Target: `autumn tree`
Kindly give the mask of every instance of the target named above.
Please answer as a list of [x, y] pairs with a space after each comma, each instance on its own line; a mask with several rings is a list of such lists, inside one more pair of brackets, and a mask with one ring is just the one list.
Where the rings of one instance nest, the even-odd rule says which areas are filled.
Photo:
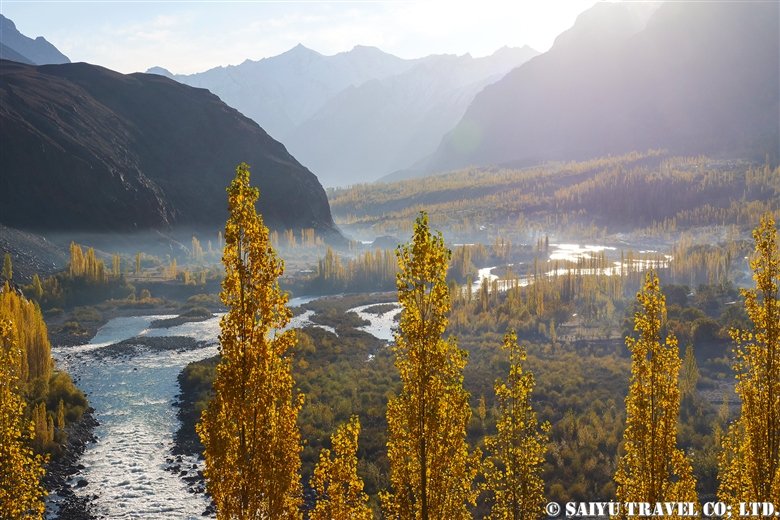
[[13, 275], [12, 262], [11, 258], [9, 253], [5, 253], [4, 258], [2, 275], [8, 281], [12, 280]]
[[723, 450], [719, 458], [719, 498], [737, 510], [739, 502], [765, 502], [780, 503], [780, 302], [778, 298], [778, 286], [780, 282], [780, 260], [775, 223], [771, 215], [767, 214], [762, 218], [759, 226], [754, 230], [755, 254], [750, 262], [756, 284], [755, 289], [742, 289], [746, 311], [753, 324], [753, 330], [731, 330], [731, 336], [735, 343], [736, 392], [742, 401], [740, 417], [732, 423], [723, 439]]
[[531, 406], [530, 399], [535, 383], [533, 373], [522, 370], [526, 357], [526, 349], [517, 343], [517, 336], [513, 331], [505, 335], [502, 349], [508, 354], [510, 367], [506, 381], [496, 380], [495, 387], [499, 416], [496, 426], [496, 434], [485, 439], [485, 449], [490, 454], [484, 464], [485, 483], [480, 487], [488, 492], [492, 510], [487, 518], [497, 520], [520, 520], [537, 519], [544, 516], [544, 483], [541, 477], [550, 427], [547, 422], [540, 427], [536, 413]]
[[42, 283], [37, 273], [34, 273], [32, 280], [32, 296], [36, 301], [40, 302], [44, 295], [44, 291]]
[[201, 245], [199, 240], [194, 236], [192, 238], [191, 256], [194, 261], [202, 261], [204, 256], [204, 252]]
[[[661, 291], [658, 278], [653, 271], [648, 271], [643, 289], [637, 295], [639, 309], [634, 316], [634, 330], [638, 337], [626, 337], [626, 344], [632, 356], [632, 363], [628, 394], [625, 401], [626, 411], [623, 452], [619, 459], [615, 476], [617, 501], [622, 502], [695, 502], [697, 498], [690, 459], [676, 445], [680, 400], [678, 378], [681, 362], [676, 338], [670, 333], [662, 343], [661, 336], [666, 315], [665, 298]], [[625, 517], [626, 511], [622, 511], [621, 519]]]
[[9, 320], [15, 324], [17, 347], [21, 349], [20, 368], [19, 376], [20, 384], [46, 387], [52, 374], [53, 364], [51, 357], [51, 348], [48, 336], [48, 331], [39, 307], [33, 302], [20, 295], [7, 282], [0, 285], [0, 319]]
[[220, 348], [221, 357], [214, 382], [214, 396], [203, 413], [197, 431], [204, 446], [206, 488], [216, 503], [218, 519], [299, 518], [302, 492], [299, 473], [301, 442], [296, 422], [304, 397], [295, 393], [289, 350], [296, 342], [294, 330], [284, 330], [291, 317], [286, 294], [279, 289], [278, 278], [283, 274], [283, 264], [269, 243], [268, 230], [254, 207], [260, 191], [250, 186], [250, 168], [242, 162], [236, 169], [236, 177], [227, 189], [229, 216], [226, 224], [223, 262], [225, 269], [221, 298], [228, 311], [221, 321]]
[[93, 248], [89, 248], [85, 254], [81, 246], [71, 241], [70, 250], [69, 275], [73, 278], [81, 278], [89, 282], [98, 283], [102, 283], [106, 282], [106, 274], [104, 262], [97, 257]]
[[382, 494], [383, 509], [387, 517], [402, 519], [457, 519], [470, 517], [468, 506], [475, 503], [476, 491], [472, 483], [478, 468], [479, 453], [470, 454], [466, 439], [466, 427], [470, 418], [469, 396], [463, 387], [463, 370], [466, 364], [466, 353], [457, 347], [454, 339], [443, 339], [450, 307], [449, 290], [445, 279], [450, 256], [440, 233], [431, 234], [427, 216], [423, 211], [415, 222], [412, 242], [397, 249], [399, 272], [397, 276], [398, 299], [402, 307], [400, 332], [396, 334], [394, 352], [402, 386], [400, 394], [391, 398], [387, 406], [388, 434], [388, 454], [392, 492]]
[[330, 520], [337, 519], [370, 520], [374, 517], [368, 504], [368, 497], [363, 491], [363, 482], [357, 474], [358, 461], [357, 457], [358, 439], [360, 431], [360, 423], [358, 417], [352, 416], [348, 423], [339, 427], [332, 437], [331, 441], [333, 453], [327, 449], [322, 450], [310, 484], [317, 494], [317, 501], [314, 509], [310, 514], [310, 520]]
[[0, 520], [38, 519], [43, 518], [45, 490], [40, 482], [44, 474], [44, 458], [34, 454], [30, 445], [33, 433], [32, 425], [24, 417], [25, 403], [19, 391], [22, 383], [21, 369], [23, 352], [18, 342], [16, 328], [12, 322], [4, 319], [0, 321]]
[[112, 276], [115, 278], [119, 278], [121, 271], [121, 259], [120, 254], [116, 253], [112, 255]]
[[681, 395], [684, 399], [687, 396], [693, 396], [695, 393], [700, 374], [694, 353], [694, 349], [692, 345], [687, 345], [682, 363], [682, 373], [680, 379], [680, 386]]

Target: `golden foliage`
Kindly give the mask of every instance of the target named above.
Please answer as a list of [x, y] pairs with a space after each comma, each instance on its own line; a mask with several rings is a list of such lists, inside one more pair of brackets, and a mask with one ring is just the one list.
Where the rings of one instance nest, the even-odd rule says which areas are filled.
[[96, 257], [94, 248], [90, 248], [84, 253], [81, 246], [71, 241], [70, 250], [69, 275], [73, 278], [82, 278], [89, 282], [96, 283], [105, 283], [108, 279], [104, 262]]
[[9, 320], [16, 325], [18, 345], [22, 352], [21, 362], [20, 383], [25, 384], [39, 378], [48, 382], [52, 369], [51, 351], [47, 328], [38, 306], [15, 291], [7, 283], [0, 286], [0, 318]]
[[762, 217], [759, 227], [754, 230], [755, 254], [750, 263], [756, 284], [756, 289], [741, 290], [748, 316], [753, 323], [753, 330], [731, 330], [731, 336], [735, 343], [735, 369], [737, 381], [736, 391], [741, 399], [741, 415], [732, 425], [723, 439], [723, 451], [719, 458], [719, 498], [736, 509], [740, 502], [780, 502], [780, 302], [778, 298], [778, 285], [780, 281], [780, 255], [777, 242], [777, 230], [772, 216], [768, 214]]
[[45, 491], [41, 483], [44, 472], [45, 458], [34, 454], [30, 445], [33, 433], [32, 425], [24, 417], [25, 403], [20, 393], [23, 351], [19, 344], [15, 327], [12, 322], [4, 319], [0, 321], [0, 520], [39, 519], [43, 517]]
[[398, 298], [403, 310], [394, 351], [402, 385], [401, 393], [389, 400], [387, 408], [388, 432], [388, 457], [390, 464], [390, 479], [393, 491], [381, 496], [386, 517], [404, 519], [442, 519], [453, 520], [470, 517], [468, 505], [474, 503], [477, 496], [472, 482], [478, 470], [479, 452], [470, 454], [466, 440], [466, 429], [471, 413], [468, 394], [463, 387], [463, 370], [466, 364], [466, 353], [457, 347], [453, 339], [444, 340], [442, 336], [446, 328], [450, 302], [449, 291], [445, 280], [450, 253], [444, 246], [441, 234], [431, 234], [427, 216], [423, 211], [416, 220], [412, 243], [397, 249], [399, 272], [397, 278]]
[[530, 399], [535, 383], [532, 373], [523, 371], [523, 363], [526, 359], [526, 348], [517, 344], [517, 335], [513, 332], [507, 332], [502, 347], [509, 355], [510, 370], [506, 381], [497, 380], [494, 386], [500, 415], [497, 424], [497, 434], [485, 438], [485, 449], [492, 455], [484, 462], [485, 483], [480, 487], [490, 493], [492, 507], [488, 518], [494, 520], [520, 520], [537, 519], [544, 516], [544, 483], [541, 477], [550, 427], [549, 422], [539, 426], [536, 413], [531, 406]]
[[310, 515], [310, 520], [331, 520], [335, 519], [372, 520], [373, 514], [367, 503], [369, 498], [363, 491], [363, 482], [357, 474], [357, 452], [360, 423], [357, 416], [353, 416], [348, 423], [339, 427], [332, 437], [333, 458], [331, 458], [331, 451], [327, 449], [322, 450], [310, 484], [317, 494], [316, 506]]
[[283, 262], [276, 255], [269, 241], [269, 233], [254, 206], [260, 192], [249, 184], [249, 167], [243, 163], [236, 168], [236, 176], [227, 190], [230, 215], [226, 224], [223, 262], [225, 269], [221, 298], [228, 310], [221, 322], [221, 358], [214, 383], [214, 397], [203, 414], [197, 430], [205, 448], [207, 489], [216, 503], [218, 519], [300, 518], [301, 492], [300, 475], [300, 435], [296, 422], [304, 397], [295, 394], [289, 350], [296, 342], [294, 330], [283, 331], [292, 316], [286, 305], [287, 297], [279, 288], [278, 279], [283, 274]]
[[660, 336], [666, 315], [665, 299], [661, 291], [658, 278], [654, 271], [648, 271], [644, 287], [637, 297], [640, 308], [635, 314], [634, 329], [638, 337], [627, 337], [626, 342], [632, 356], [632, 367], [628, 394], [626, 398], [626, 423], [623, 452], [619, 460], [615, 476], [617, 501], [623, 502], [696, 502], [695, 480], [689, 458], [676, 445], [680, 400], [678, 378], [681, 362], [676, 338], [670, 333], [662, 344]]
[[9, 253], [6, 252], [4, 256], [4, 260], [2, 274], [6, 281], [12, 280], [13, 276], [13, 272], [12, 261]]

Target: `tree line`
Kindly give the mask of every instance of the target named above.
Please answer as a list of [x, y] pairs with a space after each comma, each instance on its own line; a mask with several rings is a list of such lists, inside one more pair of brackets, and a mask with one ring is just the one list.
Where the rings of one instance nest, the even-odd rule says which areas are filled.
[[[398, 249], [397, 293], [403, 310], [393, 353], [401, 381], [401, 391], [389, 400], [387, 410], [390, 488], [381, 494], [382, 513], [389, 518], [469, 518], [480, 490], [488, 492], [491, 518], [541, 518], [544, 486], [539, 484], [550, 425], [539, 425], [529, 400], [534, 378], [523, 369], [524, 353], [511, 331], [503, 340], [510, 359], [509, 375], [495, 387], [500, 413], [496, 435], [485, 442], [486, 456], [466, 442], [472, 412], [462, 379], [467, 357], [452, 338], [443, 338], [451, 305], [446, 275], [450, 255], [440, 234], [430, 231], [427, 215], [422, 213], [415, 222], [412, 242]], [[229, 310], [223, 322], [222, 355], [214, 385], [215, 393], [198, 428], [205, 448], [207, 489], [213, 495], [219, 518], [301, 517], [300, 438], [296, 423], [304, 396], [294, 391], [289, 350], [295, 339], [289, 331], [280, 333], [290, 316], [277, 281], [284, 267], [268, 244], [268, 232], [253, 209], [258, 192], [249, 186], [249, 169], [241, 164], [229, 192], [231, 214], [226, 231], [226, 277], [221, 298]], [[657, 275], [650, 270], [638, 295], [633, 335], [625, 341], [632, 356], [623, 445], [615, 474], [616, 496], [621, 502], [695, 501], [695, 483], [689, 457], [677, 447], [677, 427], [680, 410], [679, 372], [682, 365], [676, 338], [665, 331], [666, 305]], [[774, 222], [768, 214], [754, 233], [757, 257], [752, 261], [759, 292], [743, 292], [754, 330], [733, 332], [738, 344], [738, 393], [742, 399], [742, 413], [724, 438], [719, 495], [725, 500], [773, 500], [777, 485], [780, 380], [772, 367], [778, 366], [777, 284], [780, 266]], [[353, 418], [333, 434], [333, 452], [323, 452], [314, 473], [315, 502], [313, 518], [368, 517], [367, 498], [357, 472], [356, 452], [359, 422]], [[477, 487], [477, 474], [483, 475], [484, 483]]]
[[643, 153], [634, 153], [579, 162], [551, 163], [522, 169], [492, 168], [462, 170], [429, 178], [423, 183], [416, 180], [360, 185], [329, 192], [329, 198], [336, 223], [369, 228], [378, 233], [409, 233], [416, 212], [425, 208], [435, 225], [461, 240], [495, 235], [522, 238], [540, 231], [576, 232], [596, 237], [606, 230], [613, 232], [636, 230], [657, 236], [701, 226], [734, 224], [746, 229], [768, 211], [780, 216], [780, 176], [778, 167], [735, 161], [726, 161], [702, 157], [671, 157], [665, 151], [651, 150]]
[[[425, 212], [415, 220], [411, 242], [398, 248], [396, 288], [403, 312], [393, 351], [401, 385], [387, 405], [387, 451], [391, 485], [381, 496], [382, 513], [389, 518], [470, 518], [480, 492], [485, 496], [491, 518], [542, 518], [543, 466], [553, 425], [539, 422], [531, 398], [536, 382], [526, 364], [526, 353], [511, 330], [502, 340], [508, 361], [506, 375], [494, 385], [497, 407], [496, 431], [479, 448], [467, 442], [472, 412], [463, 382], [468, 357], [452, 337], [444, 338], [452, 306], [446, 276], [450, 255], [440, 233], [433, 232]], [[255, 209], [258, 191], [250, 186], [248, 166], [241, 164], [228, 191], [230, 216], [226, 225], [222, 301], [229, 310], [222, 321], [221, 356], [214, 383], [214, 394], [197, 429], [205, 448], [207, 489], [216, 503], [218, 518], [302, 518], [303, 495], [300, 477], [301, 435], [296, 422], [305, 396], [297, 390], [292, 374], [295, 331], [283, 329], [292, 316], [278, 282], [284, 267], [271, 246], [269, 233]], [[618, 501], [695, 501], [696, 492], [690, 457], [676, 445], [681, 404], [680, 369], [685, 368], [689, 382], [694, 370], [689, 362], [682, 363], [676, 338], [667, 328], [666, 300], [655, 272], [649, 270], [638, 293], [632, 334], [626, 341], [632, 358], [622, 447], [613, 477]], [[733, 331], [741, 413], [722, 438], [719, 497], [726, 502], [777, 501], [780, 458], [780, 329], [777, 297], [780, 264], [774, 220], [767, 214], [754, 232], [755, 253], [751, 262], [757, 289], [742, 291], [752, 328]], [[19, 317], [15, 314], [0, 324], [2, 343], [2, 444], [13, 448], [2, 453], [1, 511], [13, 511], [13, 517], [40, 517], [40, 459], [25, 447], [31, 442], [30, 416], [41, 415], [36, 409], [25, 410], [22, 402], [24, 363], [20, 356]], [[335, 430], [330, 449], [321, 452], [312, 480], [315, 496], [310, 518], [368, 518], [373, 516], [356, 467], [360, 422], [354, 417]], [[544, 314], [544, 299], [524, 294], [537, 313]], [[32, 491], [13, 494], [5, 484]], [[478, 419], [485, 420], [485, 406], [477, 408]]]

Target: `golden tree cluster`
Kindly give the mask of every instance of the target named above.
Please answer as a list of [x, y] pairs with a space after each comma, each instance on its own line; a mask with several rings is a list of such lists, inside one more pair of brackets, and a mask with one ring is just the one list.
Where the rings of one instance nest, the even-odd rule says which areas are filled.
[[753, 330], [731, 330], [731, 336], [735, 343], [736, 392], [741, 400], [741, 410], [739, 418], [731, 424], [723, 442], [723, 450], [719, 459], [719, 498], [730, 505], [736, 511], [740, 502], [763, 502], [780, 503], [780, 302], [778, 298], [778, 286], [780, 282], [780, 255], [778, 251], [777, 232], [773, 218], [767, 213], [753, 233], [755, 244], [755, 253], [750, 263], [756, 284], [756, 289], [741, 290], [748, 315], [753, 324]]
[[44, 472], [45, 459], [39, 455], [34, 454], [31, 445], [33, 434], [33, 426], [25, 417], [26, 403], [21, 395], [22, 379], [22, 360], [24, 353], [19, 341], [17, 329], [12, 321], [0, 318], [0, 520], [39, 519], [43, 516], [45, 491], [41, 483]]

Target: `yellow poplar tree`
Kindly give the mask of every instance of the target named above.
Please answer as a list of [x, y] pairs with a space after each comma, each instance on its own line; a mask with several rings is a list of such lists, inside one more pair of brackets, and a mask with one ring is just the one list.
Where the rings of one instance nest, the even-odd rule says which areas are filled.
[[463, 375], [467, 354], [456, 346], [454, 339], [442, 339], [448, 322], [447, 315], [450, 310], [450, 300], [446, 277], [450, 252], [445, 247], [441, 233], [431, 234], [427, 216], [423, 211], [416, 220], [412, 242], [397, 249], [399, 272], [397, 276], [398, 298], [403, 310], [400, 322], [400, 332], [396, 334], [394, 351], [402, 385], [401, 393], [389, 400], [387, 409], [388, 431], [388, 454], [392, 492], [381, 494], [384, 513], [388, 518], [409, 519], [442, 519], [453, 520], [470, 517], [468, 505], [475, 503], [476, 491], [472, 483], [478, 470], [479, 452], [470, 454], [466, 440], [466, 427], [470, 418], [469, 396], [463, 387]]
[[283, 261], [277, 257], [268, 240], [268, 230], [254, 207], [260, 191], [250, 186], [250, 168], [242, 162], [237, 168], [235, 178], [227, 189], [230, 215], [226, 224], [223, 262], [225, 269], [221, 298], [228, 311], [221, 321], [220, 347], [221, 359], [217, 367], [213, 396], [196, 429], [205, 448], [205, 475], [208, 491], [216, 504], [218, 519], [299, 518], [302, 493], [300, 478], [300, 435], [296, 422], [304, 397], [295, 393], [289, 349], [296, 343], [294, 330], [284, 330], [291, 317], [286, 294], [279, 289], [278, 278], [283, 274]]
[[4, 258], [3, 269], [2, 273], [4, 278], [8, 281], [12, 280], [13, 276], [12, 259], [11, 261], [10, 253], [5, 253]]
[[35, 300], [39, 302], [42, 298], [44, 294], [44, 290], [40, 278], [37, 273], [33, 275], [32, 282], [32, 293]]
[[16, 331], [13, 323], [7, 320], [0, 320], [0, 520], [38, 519], [43, 518], [45, 490], [41, 484], [44, 471], [45, 458], [34, 454], [31, 445], [33, 434], [33, 428], [29, 421], [24, 419], [25, 403], [19, 392], [21, 381], [22, 350], [16, 337]]
[[497, 520], [520, 520], [537, 519], [544, 516], [544, 483], [541, 477], [548, 439], [549, 423], [539, 425], [536, 413], [531, 406], [530, 399], [535, 383], [532, 372], [523, 372], [523, 363], [526, 359], [526, 349], [517, 343], [517, 335], [513, 332], [507, 332], [502, 347], [509, 355], [510, 370], [506, 381], [497, 380], [494, 386], [500, 415], [497, 424], [497, 434], [485, 438], [485, 448], [491, 455], [484, 463], [485, 481], [481, 488], [489, 492], [492, 507], [488, 519]]
[[363, 491], [363, 482], [357, 474], [357, 453], [360, 424], [358, 417], [353, 416], [348, 423], [339, 427], [332, 437], [333, 458], [329, 449], [322, 450], [310, 484], [317, 494], [317, 501], [314, 509], [310, 515], [310, 520], [331, 520], [335, 519], [372, 520], [373, 514], [367, 503], [369, 498]]
[[[676, 445], [680, 400], [678, 377], [681, 364], [677, 340], [670, 333], [662, 343], [661, 332], [666, 315], [665, 298], [661, 291], [658, 278], [653, 271], [648, 271], [643, 289], [636, 295], [640, 308], [635, 314], [634, 330], [639, 337], [626, 337], [626, 344], [632, 355], [632, 364], [628, 394], [625, 401], [627, 413], [623, 452], [618, 462], [615, 478], [616, 486], [616, 497], [619, 502], [696, 502], [695, 480], [689, 458]], [[621, 518], [627, 513], [624, 509]]]
[[741, 400], [741, 415], [732, 425], [723, 439], [723, 450], [719, 458], [719, 499], [731, 505], [735, 512], [740, 502], [769, 502], [780, 505], [780, 302], [778, 298], [778, 286], [780, 282], [780, 260], [775, 223], [771, 215], [767, 213], [754, 231], [755, 254], [750, 263], [756, 284], [756, 289], [742, 290], [747, 313], [753, 324], [753, 330], [732, 330], [731, 335], [735, 343], [736, 392]]

